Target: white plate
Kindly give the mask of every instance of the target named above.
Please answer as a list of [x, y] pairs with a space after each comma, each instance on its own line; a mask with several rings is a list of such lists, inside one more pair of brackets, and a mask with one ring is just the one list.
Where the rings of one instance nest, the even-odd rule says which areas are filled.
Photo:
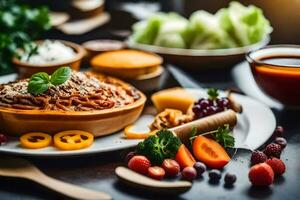
[[[271, 110], [265, 105], [248, 97], [234, 93], [234, 97], [243, 107], [243, 113], [238, 115], [238, 123], [233, 132], [236, 142], [236, 147], [240, 148], [255, 149], [259, 147], [270, 138], [275, 127], [276, 123], [275, 118]], [[26, 156], [38, 156], [42, 157], [59, 156], [72, 156], [89, 154], [105, 152], [128, 148], [137, 145], [141, 140], [122, 139], [123, 133], [121, 130], [120, 132], [104, 137], [96, 138], [94, 143], [90, 148], [74, 151], [61, 151], [51, 147], [35, 150], [21, 148], [17, 138], [9, 138], [9, 141], [6, 145], [0, 146], [0, 152], [2, 152]], [[150, 115], [143, 115], [135, 124], [139, 127], [145, 127], [151, 123], [154, 117]], [[201, 89], [188, 89], [197, 99], [206, 95], [205, 90]], [[0, 83], [14, 80], [15, 76], [11, 75], [9, 76], [0, 77]]]
[[245, 61], [236, 65], [232, 71], [232, 75], [234, 80], [240, 89], [247, 95], [263, 102], [267, 105], [273, 108], [279, 109], [280, 111], [284, 107], [281, 103], [276, 100], [271, 98], [265, 94], [264, 93], [258, 86], [255, 81], [253, 76], [249, 65], [247, 61]]
[[[13, 154], [28, 156], [41, 156], [45, 157], [54, 156], [74, 156], [79, 155], [99, 153], [113, 151], [127, 148], [135, 146], [140, 140], [132, 139], [124, 139], [122, 130], [120, 132], [107, 136], [96, 138], [92, 146], [86, 149], [79, 150], [73, 151], [64, 151], [58, 150], [53, 147], [48, 147], [41, 149], [25, 149], [21, 147], [19, 142], [17, 138], [9, 138], [9, 142], [5, 145], [0, 147], [0, 152], [3, 152]], [[145, 124], [150, 124], [153, 120], [153, 116], [149, 115], [144, 115], [137, 120], [135, 124], [139, 126], [145, 126]]]

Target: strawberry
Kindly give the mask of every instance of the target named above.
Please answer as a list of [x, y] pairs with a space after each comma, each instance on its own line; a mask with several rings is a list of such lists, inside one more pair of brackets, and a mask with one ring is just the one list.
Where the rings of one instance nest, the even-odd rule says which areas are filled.
[[139, 156], [134, 156], [129, 160], [128, 165], [129, 168], [134, 171], [142, 174], [147, 174], [148, 172], [149, 167], [151, 167], [151, 163], [145, 156], [141, 156], [137, 155]]
[[285, 165], [283, 161], [277, 158], [273, 158], [275, 157], [268, 159], [266, 162], [273, 170], [276, 175], [282, 175], [284, 173], [286, 169]]
[[272, 169], [268, 164], [264, 163], [259, 163], [261, 164], [257, 164], [251, 167], [248, 175], [250, 182], [255, 186], [268, 186], [272, 184], [274, 179], [274, 173]]

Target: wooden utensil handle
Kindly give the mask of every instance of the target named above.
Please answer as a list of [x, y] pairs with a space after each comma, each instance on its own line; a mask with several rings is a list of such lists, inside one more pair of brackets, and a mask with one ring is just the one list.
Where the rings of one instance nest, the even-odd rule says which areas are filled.
[[46, 175], [41, 172], [37, 176], [33, 176], [29, 177], [28, 178], [52, 190], [62, 194], [69, 197], [76, 199], [95, 200], [111, 200], [112, 198], [111, 196], [105, 193], [92, 190], [84, 188], [68, 183], [52, 178]]

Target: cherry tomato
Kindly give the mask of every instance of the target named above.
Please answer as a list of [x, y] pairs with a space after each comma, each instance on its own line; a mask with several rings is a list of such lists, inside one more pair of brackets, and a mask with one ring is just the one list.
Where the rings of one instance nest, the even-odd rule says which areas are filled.
[[162, 166], [165, 171], [167, 175], [171, 177], [172, 176], [176, 176], [180, 171], [180, 167], [179, 165], [175, 160], [171, 159], [165, 159], [162, 164]]
[[148, 168], [148, 176], [154, 179], [160, 180], [164, 178], [165, 174], [165, 170], [161, 167], [157, 166], [153, 166], [153, 167]]

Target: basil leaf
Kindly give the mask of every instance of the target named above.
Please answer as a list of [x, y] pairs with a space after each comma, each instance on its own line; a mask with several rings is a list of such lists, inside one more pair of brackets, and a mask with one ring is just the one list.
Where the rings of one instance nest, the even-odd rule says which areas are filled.
[[51, 83], [52, 84], [56, 86], [62, 84], [67, 81], [70, 77], [71, 75], [71, 71], [70, 67], [62, 67], [58, 69], [51, 75], [50, 81]]
[[44, 93], [46, 91], [47, 91], [51, 84], [50, 82], [50, 78], [48, 74], [44, 72], [40, 72], [31, 76], [28, 86], [28, 92], [34, 95], [36, 95]]

